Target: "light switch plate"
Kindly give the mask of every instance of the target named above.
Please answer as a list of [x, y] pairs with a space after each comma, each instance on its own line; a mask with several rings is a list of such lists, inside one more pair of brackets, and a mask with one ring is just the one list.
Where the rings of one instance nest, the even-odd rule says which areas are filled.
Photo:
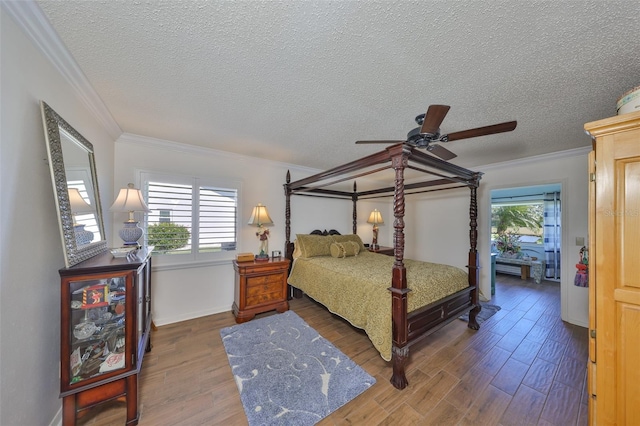
[[584, 246], [585, 240], [585, 238], [583, 237], [576, 237], [576, 246]]

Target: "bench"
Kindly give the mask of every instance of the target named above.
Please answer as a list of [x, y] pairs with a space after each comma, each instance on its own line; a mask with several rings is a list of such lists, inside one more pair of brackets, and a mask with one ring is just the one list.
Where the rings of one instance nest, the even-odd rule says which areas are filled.
[[519, 267], [521, 279], [524, 280], [528, 279], [531, 274], [538, 285], [539, 285], [543, 277], [544, 267], [544, 261], [538, 261], [504, 257], [498, 255], [496, 259], [496, 272], [500, 272], [513, 273], [514, 268], [501, 268], [500, 265], [507, 265]]

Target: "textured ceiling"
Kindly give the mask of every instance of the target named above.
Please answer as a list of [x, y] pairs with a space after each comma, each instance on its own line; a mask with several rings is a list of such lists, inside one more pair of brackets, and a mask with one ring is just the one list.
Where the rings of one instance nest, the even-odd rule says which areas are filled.
[[442, 125], [443, 134], [510, 120], [519, 121], [515, 132], [451, 142], [445, 146], [457, 154], [455, 164], [472, 167], [590, 145], [582, 124], [616, 114], [615, 101], [626, 91], [640, 84], [639, 1], [532, 1], [176, 1], [42, 1], [38, 3], [121, 129], [125, 132], [318, 168], [332, 167], [382, 149], [382, 145], [354, 145], [358, 139], [402, 139], [415, 126], [414, 117], [436, 102], [452, 106]]

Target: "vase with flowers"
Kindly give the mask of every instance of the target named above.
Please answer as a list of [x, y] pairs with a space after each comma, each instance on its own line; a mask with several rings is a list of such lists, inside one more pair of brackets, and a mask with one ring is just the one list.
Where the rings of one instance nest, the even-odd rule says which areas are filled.
[[511, 233], [500, 233], [496, 239], [496, 248], [500, 254], [501, 257], [517, 258], [520, 254], [521, 250], [520, 242], [520, 238], [518, 235]]

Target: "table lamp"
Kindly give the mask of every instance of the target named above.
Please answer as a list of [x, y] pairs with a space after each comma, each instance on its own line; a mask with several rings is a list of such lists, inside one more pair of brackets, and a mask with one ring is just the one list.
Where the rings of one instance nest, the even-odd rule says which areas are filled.
[[384, 224], [382, 216], [380, 212], [376, 208], [371, 213], [367, 222], [373, 224], [373, 234], [372, 249], [376, 249], [379, 247], [377, 243], [378, 231], [378, 224]]
[[263, 226], [266, 225], [273, 226], [273, 222], [269, 215], [266, 207], [260, 203], [254, 207], [250, 218], [248, 224], [259, 228], [256, 234], [260, 241], [260, 248], [259, 246], [260, 253], [255, 256], [256, 260], [269, 260], [268, 249], [268, 244], [269, 230]]
[[135, 189], [133, 184], [129, 183], [127, 188], [122, 188], [113, 204], [110, 208], [110, 211], [119, 212], [129, 212], [129, 219], [124, 223], [124, 227], [119, 231], [119, 235], [123, 241], [125, 246], [129, 246], [138, 245], [138, 240], [143, 236], [143, 230], [138, 225], [139, 222], [134, 219], [134, 212], [143, 212], [148, 213], [150, 210], [145, 202], [140, 189]]

